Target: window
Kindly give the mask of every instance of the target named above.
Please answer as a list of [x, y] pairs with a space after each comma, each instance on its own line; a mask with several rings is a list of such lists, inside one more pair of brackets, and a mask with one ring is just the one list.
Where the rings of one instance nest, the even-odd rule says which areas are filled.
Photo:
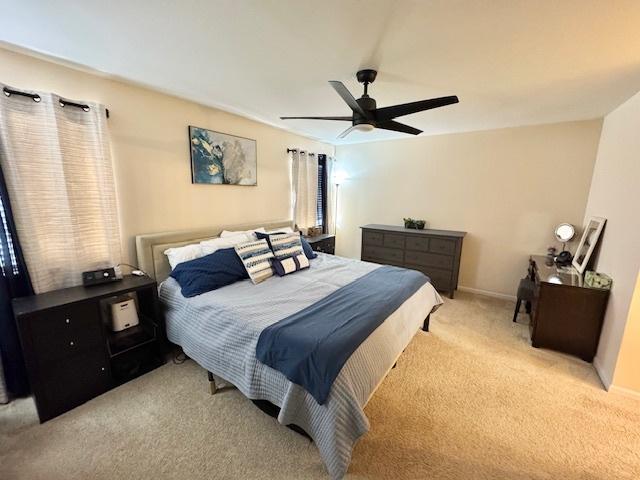
[[322, 227], [322, 231], [326, 233], [327, 229], [326, 228], [327, 198], [327, 178], [326, 155], [322, 154], [318, 154], [318, 190], [316, 208], [316, 225]]

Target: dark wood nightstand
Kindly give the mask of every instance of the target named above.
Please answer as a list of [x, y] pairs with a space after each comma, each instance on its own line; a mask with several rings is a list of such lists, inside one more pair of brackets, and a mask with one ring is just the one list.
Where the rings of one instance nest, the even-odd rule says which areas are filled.
[[307, 240], [314, 251], [326, 253], [331, 254], [335, 254], [335, 235], [329, 234], [324, 234], [311, 237], [303, 237]]
[[[22, 345], [29, 378], [40, 420], [43, 422], [67, 411], [112, 388], [153, 369], [164, 363], [164, 335], [157, 295], [156, 281], [147, 277], [125, 276], [121, 281], [88, 287], [80, 286], [14, 299], [13, 307]], [[140, 325], [118, 332], [111, 332], [107, 301], [124, 296], [135, 297]]]

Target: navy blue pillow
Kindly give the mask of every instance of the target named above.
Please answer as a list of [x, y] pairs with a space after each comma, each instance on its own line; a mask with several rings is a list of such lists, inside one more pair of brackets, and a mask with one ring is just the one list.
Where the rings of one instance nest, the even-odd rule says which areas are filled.
[[[307, 240], [301, 235], [300, 235], [302, 245], [305, 256], [309, 259], [313, 259], [317, 258], [317, 254], [313, 250]], [[254, 232], [258, 239], [266, 239], [271, 249], [271, 244], [269, 238], [269, 234], [256, 231]], [[272, 232], [272, 234], [283, 234], [286, 232]]]
[[169, 275], [179, 283], [183, 297], [193, 297], [222, 287], [244, 279], [249, 278], [245, 266], [233, 248], [227, 248], [216, 251], [209, 255], [178, 264]]

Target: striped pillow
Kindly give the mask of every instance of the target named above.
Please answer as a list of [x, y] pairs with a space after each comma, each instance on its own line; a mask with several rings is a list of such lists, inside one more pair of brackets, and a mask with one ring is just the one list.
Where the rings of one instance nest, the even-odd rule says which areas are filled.
[[235, 250], [242, 261], [250, 278], [255, 285], [274, 275], [273, 271], [269, 260], [275, 256], [269, 247], [266, 240], [258, 240], [244, 243], [234, 246]]
[[297, 255], [280, 259], [276, 258], [271, 258], [272, 265], [277, 275], [282, 276], [304, 269], [309, 268], [310, 264], [308, 259], [303, 252]]
[[269, 235], [269, 243], [276, 259], [281, 259], [289, 257], [294, 257], [300, 254], [304, 254], [304, 253], [299, 233], [281, 233]]

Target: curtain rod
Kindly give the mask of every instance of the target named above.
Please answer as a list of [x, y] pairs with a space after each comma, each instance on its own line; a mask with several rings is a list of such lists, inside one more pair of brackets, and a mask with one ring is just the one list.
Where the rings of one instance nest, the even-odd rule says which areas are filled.
[[311, 156], [315, 156], [315, 153], [308, 152], [308, 153], [303, 150], [299, 150], [294, 148], [293, 149], [289, 148], [287, 148], [287, 153], [296, 152], [300, 153], [301, 154], [306, 153]]
[[[37, 94], [26, 92], [21, 91], [9, 88], [5, 86], [3, 89], [5, 96], [9, 97], [12, 95], [17, 95], [26, 97], [30, 98], [37, 103], [41, 101], [41, 97]], [[82, 104], [70, 101], [60, 97], [59, 103], [61, 107], [70, 106], [80, 108], [86, 112], [90, 110], [89, 106], [85, 104]], [[109, 110], [105, 108], [106, 117], [109, 118]]]

